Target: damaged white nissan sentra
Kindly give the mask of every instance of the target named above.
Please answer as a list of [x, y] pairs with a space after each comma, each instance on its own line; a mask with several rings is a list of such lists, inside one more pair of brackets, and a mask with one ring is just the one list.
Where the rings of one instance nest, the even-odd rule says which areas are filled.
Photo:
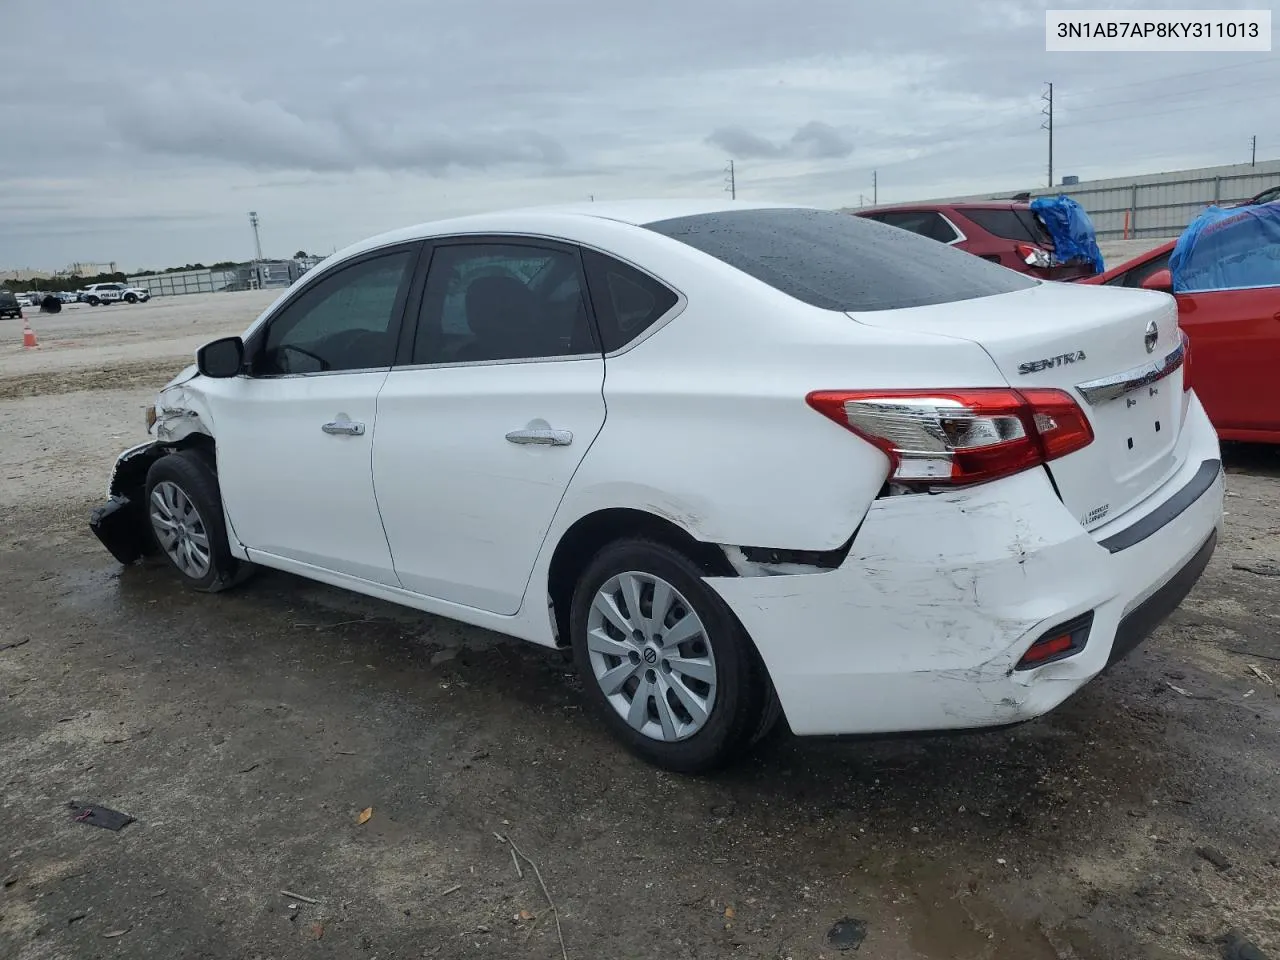
[[1187, 595], [1212, 555], [1222, 517], [1223, 482], [1217, 437], [1185, 379], [1187, 353], [1170, 296], [1036, 281], [909, 232], [830, 211], [730, 203], [667, 201], [516, 211], [428, 224], [377, 237], [336, 254], [290, 288], [240, 336], [208, 343], [148, 412], [157, 439], [122, 454], [91, 527], [121, 563], [158, 548], [192, 587], [213, 592], [240, 582], [255, 565], [268, 566], [543, 644], [571, 646], [601, 721], [647, 760], [680, 771], [703, 771], [759, 740], [782, 714], [796, 735], [859, 734], [989, 727], [1023, 721], [1050, 710], [1138, 644]]

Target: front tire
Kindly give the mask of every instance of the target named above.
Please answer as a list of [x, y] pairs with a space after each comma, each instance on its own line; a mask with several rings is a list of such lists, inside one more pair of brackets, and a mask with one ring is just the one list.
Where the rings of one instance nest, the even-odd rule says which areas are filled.
[[231, 556], [216, 474], [209, 457], [196, 450], [184, 450], [159, 458], [149, 469], [146, 485], [146, 509], [151, 531], [157, 546], [189, 586], [203, 592], [219, 592], [241, 583], [252, 571], [252, 566]]
[[92, 296], [87, 299], [87, 303], [92, 306], [100, 305], [101, 302], [99, 298], [95, 296]]
[[606, 546], [585, 569], [575, 589], [570, 616], [570, 633], [575, 659], [589, 698], [610, 730], [636, 754], [662, 768], [688, 774], [706, 773], [734, 759], [761, 736], [770, 712], [771, 685], [746, 632], [726, 604], [703, 580], [703, 571], [682, 553], [664, 544], [644, 539], [628, 539]]
[[135, 304], [138, 300], [137, 296], [131, 293], [124, 295], [124, 300], [129, 304]]

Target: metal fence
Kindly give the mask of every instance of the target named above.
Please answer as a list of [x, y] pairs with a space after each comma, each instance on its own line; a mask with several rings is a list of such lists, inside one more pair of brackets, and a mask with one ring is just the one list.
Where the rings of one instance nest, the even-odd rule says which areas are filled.
[[129, 285], [147, 289], [153, 297], [160, 297], [187, 294], [215, 292], [234, 288], [239, 278], [239, 270], [197, 270], [170, 273], [134, 276], [126, 278]]
[[153, 297], [161, 297], [188, 294], [244, 290], [255, 288], [287, 287], [314, 264], [303, 261], [264, 261], [258, 264], [256, 279], [254, 264], [217, 270], [208, 269], [133, 276], [126, 278], [129, 284], [147, 289]]
[[1029, 192], [1031, 197], [1052, 196], [1065, 193], [1082, 205], [1092, 219], [1099, 239], [1125, 239], [1173, 237], [1179, 235], [1196, 215], [1209, 205], [1244, 200], [1280, 183], [1280, 159], [1256, 163], [1201, 168], [1131, 177], [1080, 182], [1051, 189], [1044, 188], [947, 198], [946, 202], [956, 202], [1010, 198], [1020, 192]]

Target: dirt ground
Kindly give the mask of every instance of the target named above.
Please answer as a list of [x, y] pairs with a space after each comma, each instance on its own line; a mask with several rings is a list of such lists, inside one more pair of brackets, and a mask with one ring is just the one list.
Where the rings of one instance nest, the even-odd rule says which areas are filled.
[[[1179, 612], [1127, 660], [1048, 717], [1005, 733], [882, 742], [771, 740], [739, 767], [707, 779], [659, 773], [624, 754], [591, 717], [568, 663], [543, 649], [271, 572], [215, 598], [183, 591], [162, 565], [120, 568], [88, 532], [87, 513], [101, 498], [114, 453], [143, 439], [142, 408], [203, 339], [242, 330], [271, 297], [221, 294], [32, 317], [43, 347], [24, 353], [18, 324], [0, 324], [0, 958], [496, 958], [838, 958], [828, 932], [843, 918], [866, 923], [858, 956], [884, 960], [1124, 960], [1221, 957], [1215, 938], [1234, 927], [1270, 956], [1280, 955], [1280, 696], [1280, 532], [1280, 454], [1262, 447], [1228, 450], [1228, 529], [1208, 573]], [[118, 833], [73, 821], [69, 802], [98, 802], [138, 818]], [[520, 866], [495, 835], [509, 837], [538, 867]]]

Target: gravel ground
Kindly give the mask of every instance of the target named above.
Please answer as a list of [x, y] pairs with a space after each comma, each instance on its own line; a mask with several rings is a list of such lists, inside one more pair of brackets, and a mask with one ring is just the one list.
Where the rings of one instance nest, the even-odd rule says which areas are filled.
[[[163, 565], [120, 568], [89, 534], [85, 517], [101, 495], [114, 453], [142, 438], [141, 408], [205, 338], [241, 330], [271, 297], [226, 294], [34, 318], [43, 348], [23, 353], [0, 326], [0, 875], [0, 958], [562, 958], [555, 917], [528, 862], [519, 874], [498, 834], [510, 837], [539, 868], [571, 958], [837, 958], [827, 932], [844, 917], [867, 925], [859, 956], [888, 960], [1209, 958], [1222, 955], [1213, 939], [1234, 927], [1273, 957], [1280, 951], [1279, 696], [1262, 673], [1280, 679], [1280, 454], [1262, 447], [1230, 450], [1228, 528], [1206, 577], [1174, 617], [1125, 662], [1048, 717], [1008, 732], [880, 743], [773, 738], [737, 769], [696, 780], [661, 773], [625, 756], [591, 718], [569, 665], [556, 653], [267, 571], [236, 592], [213, 597], [182, 591]], [[138, 818], [118, 834], [71, 821], [68, 802], [99, 802]]]

